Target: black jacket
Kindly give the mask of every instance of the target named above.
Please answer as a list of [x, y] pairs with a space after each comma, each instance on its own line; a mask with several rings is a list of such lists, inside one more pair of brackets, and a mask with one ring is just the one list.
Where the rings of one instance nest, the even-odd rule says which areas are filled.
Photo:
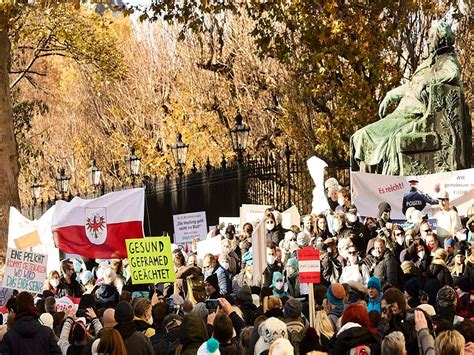
[[115, 307], [119, 301], [119, 294], [117, 289], [115, 286], [108, 284], [102, 284], [95, 293], [97, 308]]
[[67, 296], [76, 297], [74, 298], [79, 298], [82, 296], [83, 292], [81, 285], [76, 281], [75, 277], [75, 273], [71, 278], [71, 283], [67, 284], [64, 278], [65, 277], [61, 277], [60, 282], [57, 288], [57, 297], [59, 298]]
[[51, 329], [40, 324], [38, 320], [38, 316], [33, 313], [26, 312], [18, 314], [12, 329], [5, 334], [2, 344], [2, 354], [35, 355], [39, 355], [56, 354], [61, 355], [61, 351], [55, 339], [54, 334]]
[[398, 286], [399, 282], [399, 271], [400, 267], [395, 257], [392, 252], [388, 249], [386, 249], [382, 257], [377, 260], [374, 270], [373, 275], [378, 278], [383, 286], [389, 284], [394, 287]]
[[369, 329], [362, 327], [354, 327], [348, 329], [337, 335], [333, 341], [330, 354], [333, 355], [349, 354], [351, 349], [360, 345], [368, 346], [371, 350], [371, 355], [379, 355], [381, 352], [381, 348], [380, 344], [375, 335], [372, 334]]
[[427, 277], [430, 278], [436, 278], [440, 281], [441, 285], [447, 285], [452, 286], [453, 284], [453, 279], [447, 267], [443, 265], [437, 264], [432, 263], [429, 267], [429, 269], [427, 273]]

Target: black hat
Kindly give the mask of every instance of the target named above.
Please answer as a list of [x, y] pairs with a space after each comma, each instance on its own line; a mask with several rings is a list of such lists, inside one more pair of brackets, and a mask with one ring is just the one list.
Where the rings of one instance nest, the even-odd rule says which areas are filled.
[[242, 287], [236, 295], [236, 298], [239, 302], [244, 303], [252, 303], [252, 293], [250, 287], [247, 285], [243, 285]]
[[117, 305], [115, 311], [115, 319], [117, 323], [126, 322], [130, 322], [132, 321], [134, 317], [134, 313], [132, 307], [129, 302], [125, 301], [120, 301]]
[[218, 291], [219, 291], [219, 286], [217, 274], [213, 273], [215, 274], [212, 274], [206, 278], [205, 283], [207, 283], [211, 285]]
[[302, 303], [299, 301], [295, 299], [289, 299], [285, 304], [284, 309], [284, 313], [285, 317], [292, 318], [297, 318], [301, 317], [302, 308]]

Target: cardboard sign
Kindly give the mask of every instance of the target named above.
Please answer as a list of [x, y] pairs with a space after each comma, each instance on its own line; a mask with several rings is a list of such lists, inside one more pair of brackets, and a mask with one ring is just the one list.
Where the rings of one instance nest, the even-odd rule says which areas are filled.
[[146, 237], [148, 238], [127, 239], [126, 244], [128, 260], [130, 268], [130, 273], [132, 284], [140, 284], [157, 283], [174, 282], [176, 279], [172, 257], [171, 242], [169, 237]]
[[222, 243], [221, 238], [222, 237], [218, 236], [217, 237], [213, 237], [199, 242], [197, 244], [197, 255], [198, 259], [203, 260], [205, 255], [209, 253], [213, 254], [214, 255], [218, 255], [222, 253]]
[[297, 251], [298, 264], [299, 270], [299, 277], [300, 283], [320, 283], [320, 251], [315, 249], [311, 247], [308, 247]]
[[57, 301], [56, 302], [56, 312], [67, 312], [71, 310], [76, 311], [77, 311], [79, 306], [80, 300], [80, 298], [75, 298], [67, 296], [55, 300]]
[[[358, 172], [351, 172], [351, 178], [352, 198], [361, 216], [377, 216], [378, 212], [378, 206], [381, 201], [387, 201], [391, 206], [391, 218], [395, 220], [403, 220], [405, 217], [402, 211], [403, 208], [404, 196], [408, 196], [410, 189], [410, 185], [408, 181], [411, 177], [382, 175]], [[436, 199], [440, 191], [447, 191], [450, 199], [450, 205], [456, 206], [459, 216], [465, 216], [468, 209], [474, 197], [474, 168], [463, 170], [425, 175], [416, 176], [418, 183], [417, 189], [422, 193]], [[427, 214], [431, 216], [431, 207], [428, 203], [422, 211], [423, 215]]]
[[41, 244], [41, 241], [39, 235], [37, 231], [33, 231], [13, 240], [17, 249], [22, 250], [28, 250], [28, 249], [36, 246]]
[[48, 259], [47, 255], [40, 254], [32, 252], [21, 251], [16, 249], [12, 249], [8, 248], [5, 265], [4, 278], [4, 287], [25, 291], [37, 293], [42, 291], [46, 275], [47, 259]]
[[290, 229], [292, 225], [300, 226], [301, 217], [296, 206], [294, 205], [282, 213], [282, 224], [283, 228]]
[[268, 205], [257, 205], [243, 204], [241, 208], [240, 209], [240, 225], [243, 226], [243, 224], [248, 222], [253, 224], [257, 220], [262, 220], [264, 216], [264, 213], [266, 209], [272, 207]]
[[207, 235], [207, 225], [206, 214], [205, 210], [200, 212], [188, 213], [185, 214], [173, 215], [174, 231], [174, 243], [179, 244], [183, 244], [188, 242], [192, 242], [193, 238], [198, 237], [201, 239], [205, 239]]

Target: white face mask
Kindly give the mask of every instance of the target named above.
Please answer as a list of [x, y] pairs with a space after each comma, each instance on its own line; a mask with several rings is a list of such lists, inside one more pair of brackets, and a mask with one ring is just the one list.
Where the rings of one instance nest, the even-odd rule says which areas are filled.
[[342, 198], [338, 198], [338, 204], [341, 206], [343, 206], [345, 201], [345, 199], [341, 197]]
[[153, 324], [153, 319], [151, 316], [147, 321], [148, 324], [151, 325]]
[[57, 287], [59, 283], [58, 279], [51, 279], [50, 281], [51, 287], [52, 285], [55, 289]]
[[267, 255], [267, 263], [271, 265], [274, 264], [275, 260], [275, 256], [273, 255]]
[[275, 226], [275, 224], [271, 221], [267, 222], [266, 223], [266, 229], [269, 231], [273, 230]]
[[347, 216], [347, 220], [351, 223], [355, 223], [357, 220], [357, 216], [354, 214], [350, 213], [345, 216]]
[[404, 237], [402, 236], [398, 236], [400, 237], [396, 237], [396, 240], [399, 245], [403, 245], [404, 241]]
[[278, 290], [282, 290], [284, 285], [284, 282], [282, 281], [277, 282], [275, 284], [275, 288]]
[[221, 261], [221, 266], [226, 270], [228, 270], [230, 265], [229, 266], [229, 261], [223, 261], [222, 263]]
[[377, 252], [374, 248], [371, 252], [371, 255], [374, 257], [378, 257], [379, 255], [378, 250]]
[[457, 237], [459, 241], [465, 241], [467, 239], [467, 235], [464, 233], [457, 233], [456, 236]]
[[417, 254], [420, 259], [424, 259], [423, 258], [425, 255], [425, 251], [420, 251], [422, 252], [418, 252]]

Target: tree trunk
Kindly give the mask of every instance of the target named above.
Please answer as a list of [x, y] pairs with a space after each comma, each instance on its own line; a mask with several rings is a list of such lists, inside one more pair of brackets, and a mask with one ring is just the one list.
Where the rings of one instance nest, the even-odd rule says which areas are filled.
[[9, 15], [8, 11], [0, 11], [0, 255], [5, 255], [7, 244], [9, 210], [10, 206], [20, 207], [20, 201], [18, 191], [18, 179], [19, 171], [18, 154], [16, 142], [14, 134], [13, 117], [9, 84], [8, 64], [10, 57], [10, 43], [8, 35], [8, 21]]

